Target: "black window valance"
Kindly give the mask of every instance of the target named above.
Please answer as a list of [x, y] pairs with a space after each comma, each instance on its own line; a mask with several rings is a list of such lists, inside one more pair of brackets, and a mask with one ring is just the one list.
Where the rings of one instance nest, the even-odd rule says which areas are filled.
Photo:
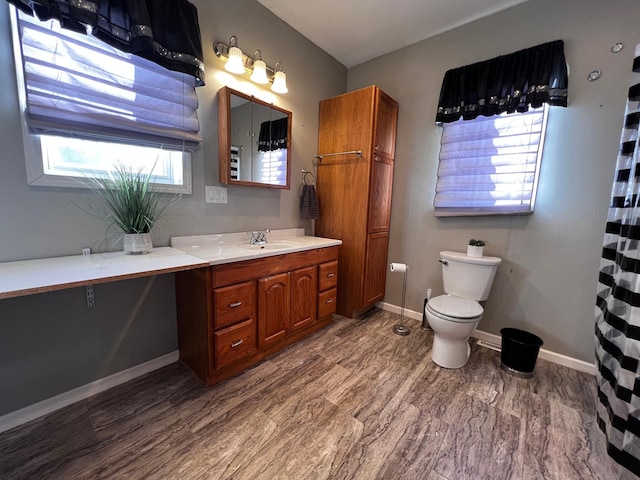
[[258, 150], [263, 152], [286, 148], [288, 144], [288, 116], [277, 120], [263, 122], [261, 125], [259, 136]]
[[186, 73], [196, 78], [197, 85], [204, 85], [204, 71], [202, 47], [196, 7], [186, 0], [6, 0], [24, 12], [34, 16], [43, 21], [54, 19], [58, 20], [63, 28], [86, 34], [89, 26], [91, 35], [120, 50], [146, 58], [170, 70]]
[[489, 116], [503, 113], [526, 112], [530, 107], [537, 108], [545, 104], [567, 107], [568, 74], [564, 53], [564, 41], [558, 40], [485, 61], [446, 71], [441, 89], [436, 118], [436, 122], [448, 123], [459, 119], [470, 120], [480, 115]]

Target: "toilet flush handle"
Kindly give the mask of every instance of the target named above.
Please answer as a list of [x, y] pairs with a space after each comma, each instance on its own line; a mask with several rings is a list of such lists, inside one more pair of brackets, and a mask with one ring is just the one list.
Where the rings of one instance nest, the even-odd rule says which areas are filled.
[[448, 261], [447, 261], [443, 259], [439, 259], [438, 261], [444, 265], [446, 265], [444, 266], [448, 265]]

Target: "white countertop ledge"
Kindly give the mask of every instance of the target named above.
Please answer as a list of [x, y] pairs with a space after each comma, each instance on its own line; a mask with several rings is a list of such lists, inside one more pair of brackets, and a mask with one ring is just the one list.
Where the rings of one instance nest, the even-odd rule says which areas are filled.
[[171, 238], [171, 247], [156, 247], [149, 254], [135, 255], [128, 255], [123, 252], [115, 252], [18, 261], [0, 263], [0, 299], [10, 298], [81, 286], [110, 282], [204, 267], [208, 266], [339, 245], [342, 241], [304, 235], [304, 229], [285, 229], [267, 234], [268, 242], [265, 246], [249, 246], [249, 232], [177, 237]]
[[158, 247], [147, 254], [137, 255], [129, 255], [122, 252], [115, 252], [28, 260], [0, 263], [0, 299], [9, 298], [75, 287], [109, 282], [173, 272], [207, 266], [209, 264], [200, 259], [186, 254], [179, 250], [168, 247]]
[[172, 237], [170, 243], [172, 247], [188, 254], [206, 261], [211, 265], [216, 265], [296, 252], [341, 245], [343, 241], [339, 240], [312, 236], [306, 236], [302, 228], [290, 229], [274, 230], [267, 234], [268, 243], [264, 245], [249, 245], [250, 232]]

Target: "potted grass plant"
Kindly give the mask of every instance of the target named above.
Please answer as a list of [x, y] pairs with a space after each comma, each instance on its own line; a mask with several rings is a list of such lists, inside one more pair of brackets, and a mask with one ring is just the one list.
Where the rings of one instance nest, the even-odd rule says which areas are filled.
[[118, 164], [113, 172], [103, 178], [93, 178], [90, 189], [103, 201], [103, 213], [88, 212], [105, 220], [109, 223], [109, 229], [116, 228], [124, 233], [123, 249], [128, 254], [142, 254], [150, 252], [153, 247], [151, 235], [151, 231], [165, 212], [168, 207], [177, 197], [173, 195], [151, 189], [152, 174]]
[[483, 257], [483, 249], [487, 242], [483, 240], [474, 239], [470, 239], [467, 248], [467, 256], [474, 257]]

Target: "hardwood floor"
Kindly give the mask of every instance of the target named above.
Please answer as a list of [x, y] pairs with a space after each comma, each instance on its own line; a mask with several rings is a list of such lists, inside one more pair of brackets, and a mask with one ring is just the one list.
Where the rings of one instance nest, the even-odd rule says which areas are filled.
[[411, 336], [399, 337], [390, 330], [400, 316], [379, 310], [357, 320], [336, 317], [336, 323], [240, 375], [208, 389], [179, 362], [0, 435], [0, 478], [7, 479], [394, 479], [454, 480], [465, 479], [615, 479], [627, 475], [605, 454], [604, 437], [595, 423], [595, 381], [592, 376], [539, 360], [531, 380], [518, 379], [501, 371], [499, 353], [473, 344], [471, 361], [460, 370], [445, 370], [432, 363], [429, 355], [432, 333], [421, 330], [417, 321], [405, 320], [411, 328]]

